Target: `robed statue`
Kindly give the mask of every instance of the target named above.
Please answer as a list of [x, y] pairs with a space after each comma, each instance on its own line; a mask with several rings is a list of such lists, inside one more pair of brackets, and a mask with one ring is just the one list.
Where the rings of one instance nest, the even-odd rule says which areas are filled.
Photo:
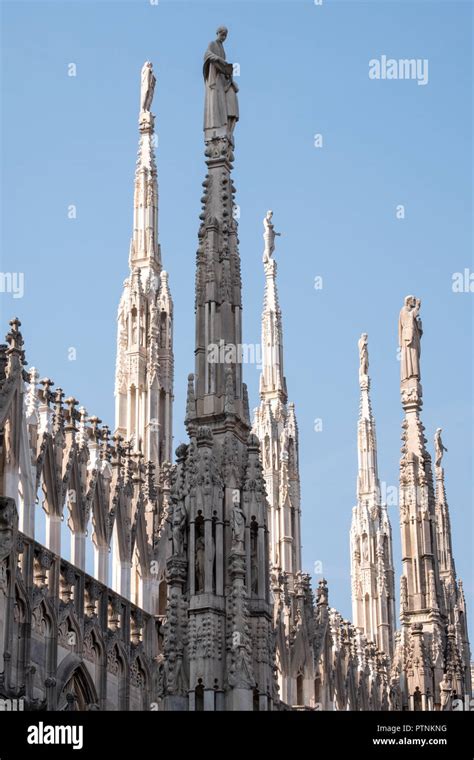
[[150, 111], [152, 101], [156, 82], [156, 78], [153, 72], [153, 64], [147, 60], [142, 67], [141, 78], [140, 107], [141, 111]]
[[368, 357], [368, 337], [367, 333], [362, 333], [358, 342], [359, 354], [359, 360], [360, 364], [359, 369], [359, 376], [368, 375], [369, 360]]
[[184, 543], [185, 539], [186, 520], [187, 518], [186, 511], [182, 502], [177, 502], [174, 507], [172, 517], [172, 540], [173, 554], [176, 556], [183, 556], [185, 549]]
[[232, 496], [232, 503], [231, 521], [230, 519], [232, 534], [232, 549], [243, 549], [245, 538], [245, 532], [246, 522], [244, 513], [240, 505], [240, 493], [238, 489], [234, 489]]
[[233, 65], [226, 60], [223, 43], [227, 37], [228, 31], [226, 27], [219, 27], [216, 40], [210, 43], [204, 55], [203, 73], [205, 82], [205, 95], [204, 128], [205, 134], [210, 130], [218, 130], [218, 136], [232, 136], [235, 125], [239, 118], [239, 113], [237, 95], [238, 87], [233, 78]]
[[404, 305], [400, 311], [399, 322], [399, 344], [401, 351], [401, 378], [402, 382], [413, 378], [420, 380], [420, 361], [422, 328], [421, 321], [419, 317], [419, 313], [421, 305], [421, 301], [413, 296], [406, 296]]
[[449, 450], [443, 444], [441, 436], [442, 430], [441, 428], [437, 428], [435, 434], [435, 465], [440, 467], [444, 452]]

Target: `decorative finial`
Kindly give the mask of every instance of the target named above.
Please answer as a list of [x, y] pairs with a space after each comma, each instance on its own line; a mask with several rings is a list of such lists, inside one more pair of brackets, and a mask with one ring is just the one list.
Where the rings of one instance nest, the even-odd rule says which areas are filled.
[[76, 429], [75, 422], [77, 418], [77, 413], [75, 408], [79, 403], [73, 396], [69, 396], [65, 401], [67, 408], [66, 416], [67, 420], [66, 430], [71, 431], [75, 431]]
[[44, 403], [48, 406], [50, 401], [52, 400], [53, 394], [50, 388], [55, 384], [50, 378], [46, 377], [40, 380], [40, 384], [43, 385], [42, 398]]

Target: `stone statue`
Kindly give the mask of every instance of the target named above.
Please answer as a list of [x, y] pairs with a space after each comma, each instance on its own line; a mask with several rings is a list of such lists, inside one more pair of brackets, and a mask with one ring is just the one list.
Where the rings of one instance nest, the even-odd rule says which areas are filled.
[[233, 503], [231, 519], [232, 537], [232, 544], [233, 548], [238, 548], [243, 549], [245, 533], [245, 516], [240, 504], [239, 498], [234, 498], [234, 494], [238, 496], [239, 492], [237, 490], [233, 493]]
[[369, 360], [368, 357], [368, 337], [367, 333], [362, 333], [358, 342], [359, 354], [360, 367], [359, 368], [359, 376], [368, 375]]
[[366, 535], [364, 535], [363, 538], [363, 547], [362, 552], [364, 561], [368, 561], [369, 559], [369, 552], [368, 539]]
[[401, 378], [402, 382], [413, 378], [420, 380], [420, 361], [422, 328], [421, 321], [419, 317], [419, 313], [421, 305], [421, 300], [417, 299], [413, 296], [406, 296], [404, 305], [400, 311], [399, 322], [399, 345], [401, 349]]
[[265, 437], [264, 449], [265, 455], [265, 467], [268, 468], [271, 466], [271, 461], [270, 442], [269, 437], [267, 434]]
[[140, 111], [150, 111], [152, 101], [156, 82], [156, 78], [153, 72], [153, 64], [147, 60], [143, 66], [141, 72]]
[[253, 594], [258, 594], [258, 527], [254, 518], [252, 518], [252, 523], [250, 527], [250, 531], [251, 545], [250, 549], [251, 581], [251, 590]]
[[196, 542], [195, 573], [196, 583], [196, 594], [204, 590], [204, 569], [205, 547], [205, 540], [203, 535], [198, 535]]
[[442, 428], [437, 428], [435, 434], [435, 465], [440, 467], [444, 452], [449, 450], [443, 445], [441, 437]]
[[225, 414], [232, 414], [235, 412], [234, 395], [234, 384], [233, 380], [232, 371], [230, 367], [225, 367], [225, 391], [224, 410]]
[[406, 610], [408, 606], [408, 589], [407, 580], [406, 576], [402, 575], [400, 581], [400, 604], [402, 611]]
[[184, 553], [184, 539], [186, 520], [186, 512], [183, 504], [179, 501], [175, 505], [173, 512], [172, 523], [173, 554], [177, 556], [182, 556]]
[[232, 136], [235, 125], [239, 118], [239, 113], [237, 95], [238, 87], [233, 80], [233, 65], [226, 60], [223, 43], [227, 37], [228, 31], [226, 27], [219, 27], [217, 31], [217, 39], [210, 43], [204, 55], [203, 73], [205, 82], [205, 95], [204, 128], [205, 133], [209, 130], [219, 130], [218, 136]]
[[0, 562], [9, 556], [15, 544], [18, 521], [16, 505], [14, 499], [10, 497], [1, 497], [0, 498]]
[[272, 210], [268, 210], [263, 222], [264, 228], [264, 247], [263, 262], [266, 263], [270, 260], [275, 249], [275, 236], [281, 236], [281, 233], [274, 232], [274, 226], [272, 222], [273, 212]]
[[440, 683], [440, 695], [441, 711], [450, 711], [452, 704], [452, 686], [451, 681], [447, 673], [444, 673], [442, 681]]
[[137, 318], [136, 313], [132, 312], [132, 345], [136, 345], [137, 343]]

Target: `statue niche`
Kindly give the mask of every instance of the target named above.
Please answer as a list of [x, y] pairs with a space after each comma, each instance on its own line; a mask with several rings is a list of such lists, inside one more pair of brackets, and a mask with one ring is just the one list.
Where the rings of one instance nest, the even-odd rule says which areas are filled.
[[251, 592], [254, 596], [258, 594], [258, 524], [254, 515], [253, 517], [252, 515], [250, 527], [250, 558]]
[[204, 593], [205, 558], [205, 548], [204, 525], [204, 518], [200, 509], [195, 524], [195, 594]]

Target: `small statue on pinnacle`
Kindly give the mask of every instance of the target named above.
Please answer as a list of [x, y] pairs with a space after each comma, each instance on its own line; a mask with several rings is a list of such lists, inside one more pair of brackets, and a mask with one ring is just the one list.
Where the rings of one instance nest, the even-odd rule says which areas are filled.
[[441, 466], [441, 463], [445, 450], [447, 453], [448, 449], [444, 445], [441, 438], [441, 434], [442, 430], [441, 428], [437, 428], [435, 434], [435, 464], [437, 467]]
[[359, 368], [359, 376], [367, 376], [368, 374], [369, 361], [368, 356], [368, 337], [367, 333], [362, 333], [358, 342], [359, 354], [360, 367]]
[[265, 263], [269, 262], [275, 249], [275, 236], [281, 236], [281, 233], [275, 232], [272, 220], [273, 215], [273, 211], [269, 209], [263, 221], [264, 229], [264, 234], [263, 234], [265, 246], [264, 248], [263, 261]]
[[146, 61], [143, 66], [141, 72], [141, 82], [140, 105], [140, 110], [143, 111], [149, 112], [152, 103], [155, 85], [156, 83], [156, 78], [153, 71], [153, 65], [150, 61]]

